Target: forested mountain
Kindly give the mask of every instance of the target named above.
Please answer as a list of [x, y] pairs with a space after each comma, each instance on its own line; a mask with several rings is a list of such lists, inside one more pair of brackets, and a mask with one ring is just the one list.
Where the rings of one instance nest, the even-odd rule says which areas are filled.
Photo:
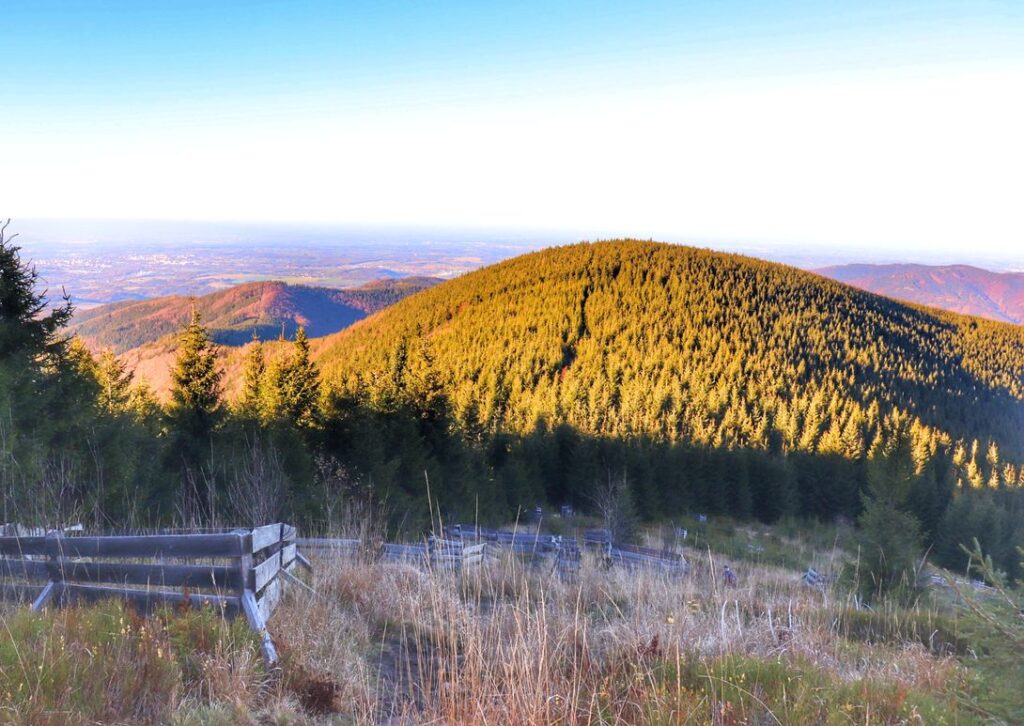
[[407, 295], [437, 283], [437, 278], [413, 278], [375, 281], [356, 288], [341, 290], [293, 285], [275, 281], [246, 283], [200, 297], [172, 296], [110, 304], [77, 313], [70, 328], [95, 350], [110, 348], [120, 353], [151, 343], [178, 331], [189, 318], [193, 306], [200, 312], [214, 341], [223, 345], [240, 346], [255, 337], [264, 340], [293, 336], [298, 326], [304, 326], [311, 336], [320, 336], [335, 332]]
[[1024, 329], [910, 307], [785, 266], [690, 248], [642, 242], [610, 242], [558, 248], [520, 257], [462, 277], [391, 308], [372, 320], [321, 343], [320, 361], [328, 380], [354, 389], [373, 376], [402, 380], [404, 369], [427, 366], [460, 415], [485, 428], [528, 432], [540, 425], [566, 424], [589, 435], [628, 437], [637, 435], [716, 446], [841, 453], [856, 458], [876, 446], [893, 416], [912, 419], [935, 439], [992, 440], [1009, 456], [1021, 457], [1024, 414]]
[[[973, 506], [994, 506], [989, 498], [954, 497], [961, 491], [1018, 492], [1022, 481], [1024, 405], [1024, 328], [905, 305], [792, 268], [739, 256], [649, 242], [623, 241], [573, 245], [522, 256], [453, 280], [400, 303], [317, 344], [314, 353], [336, 398], [386, 411], [402, 400], [424, 420], [446, 419], [465, 439], [488, 442], [497, 485], [513, 504], [530, 498], [586, 502], [600, 482], [614, 476], [627, 478], [642, 513], [649, 516], [693, 509], [772, 519], [786, 513], [857, 517], [864, 495], [877, 488], [896, 493], [901, 506], [911, 507], [935, 540], [971, 519], [975, 531], [998, 525], [1008, 538], [1024, 539], [1019, 498], [978, 515]], [[962, 531], [944, 545], [951, 560], [958, 560]], [[333, 415], [343, 417], [346, 406], [338, 403]], [[348, 441], [352, 455], [358, 457], [358, 442]]]
[[1019, 324], [1024, 323], [1024, 273], [999, 273], [966, 265], [934, 266], [915, 264], [851, 264], [824, 268], [816, 271], [825, 276], [873, 292], [898, 299], [951, 311]]
[[59, 521], [86, 516], [98, 523], [221, 523], [286, 518], [306, 526], [324, 527], [355, 501], [387, 508], [390, 524], [419, 536], [432, 506], [446, 517], [504, 522], [528, 505], [571, 503], [591, 512], [608, 489], [647, 520], [662, 520], [690, 511], [774, 521], [782, 517], [847, 518], [897, 512], [943, 565], [961, 567], [961, 545], [975, 537], [1012, 578], [1021, 574], [1014, 546], [1024, 544], [1024, 444], [1024, 328], [910, 306], [782, 265], [685, 247], [634, 241], [581, 244], [528, 254], [422, 291], [332, 336], [310, 342], [300, 327], [291, 341], [250, 344], [233, 350], [227, 367], [198, 307], [166, 347], [169, 397], [159, 402], [109, 350], [96, 360], [84, 346], [63, 340], [66, 307], [43, 319], [33, 271], [0, 241], [5, 288], [0, 331], [0, 488], [5, 517]]

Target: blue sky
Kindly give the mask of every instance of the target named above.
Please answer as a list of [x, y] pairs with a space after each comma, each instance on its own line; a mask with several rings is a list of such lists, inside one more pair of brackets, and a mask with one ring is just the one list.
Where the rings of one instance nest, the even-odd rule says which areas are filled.
[[4, 3], [5, 48], [0, 73], [4, 102], [0, 131], [6, 158], [0, 188], [4, 216], [300, 221], [567, 230], [567, 234], [746, 240], [887, 248], [901, 243], [917, 249], [986, 245], [992, 254], [1024, 246], [1024, 226], [1017, 211], [1024, 160], [1024, 2], [732, 3], [134, 2], [8, 2]]

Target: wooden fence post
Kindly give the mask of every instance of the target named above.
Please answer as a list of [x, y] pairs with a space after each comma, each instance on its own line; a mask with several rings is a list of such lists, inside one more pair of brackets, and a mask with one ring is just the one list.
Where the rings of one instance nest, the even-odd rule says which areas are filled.
[[59, 530], [47, 535], [47, 545], [49, 581], [31, 605], [32, 611], [39, 612], [55, 599], [59, 607], [63, 586], [63, 576], [60, 563], [61, 552]]
[[253, 566], [253, 547], [252, 536], [251, 532], [246, 534], [240, 534], [242, 541], [242, 553], [239, 558], [240, 579], [239, 598], [239, 605], [246, 618], [249, 625], [260, 637], [262, 651], [265, 663], [269, 668], [277, 664], [278, 656], [262, 615], [259, 609], [254, 590], [255, 584], [255, 574]]

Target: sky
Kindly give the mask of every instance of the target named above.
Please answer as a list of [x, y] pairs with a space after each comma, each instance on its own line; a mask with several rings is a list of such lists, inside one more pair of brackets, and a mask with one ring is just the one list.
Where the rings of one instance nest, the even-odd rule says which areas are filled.
[[169, 220], [420, 226], [436, 229], [541, 230], [574, 238], [632, 237], [826, 249], [850, 247], [888, 256], [1024, 259], [1024, 4], [1018, 0], [955, 2], [515, 2], [192, 2], [66, 2], [4, 0], [4, 51], [0, 59], [0, 216], [16, 218]]

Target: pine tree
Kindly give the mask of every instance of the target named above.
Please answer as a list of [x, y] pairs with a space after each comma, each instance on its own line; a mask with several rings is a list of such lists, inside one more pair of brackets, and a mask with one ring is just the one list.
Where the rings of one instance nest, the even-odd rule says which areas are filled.
[[319, 371], [310, 358], [310, 346], [304, 327], [299, 326], [296, 333], [292, 358], [282, 369], [279, 381], [280, 390], [281, 414], [288, 420], [299, 426], [305, 427], [312, 426], [315, 422], [320, 393]]
[[68, 367], [83, 378], [98, 384], [100, 377], [99, 364], [80, 338], [75, 337], [69, 341], [65, 354], [65, 361]]
[[867, 600], [890, 596], [905, 603], [912, 601], [919, 592], [918, 571], [923, 542], [919, 521], [912, 515], [894, 506], [883, 497], [870, 497], [865, 499], [865, 508], [858, 520], [858, 543], [860, 550], [859, 592]]
[[217, 368], [216, 349], [203, 325], [198, 310], [193, 308], [191, 320], [180, 336], [178, 353], [172, 373], [172, 388], [168, 416], [173, 441], [168, 450], [170, 469], [177, 469], [180, 475], [177, 507], [180, 515], [189, 524], [206, 520], [213, 515], [215, 492], [211, 471], [212, 436], [220, 423], [223, 411], [221, 399], [221, 371]]
[[172, 373], [172, 384], [170, 414], [182, 433], [197, 437], [204, 437], [214, 430], [222, 412], [221, 397], [221, 384], [222, 372], [217, 368], [216, 349], [202, 323], [198, 309], [193, 309], [190, 322], [181, 334], [178, 353]]
[[109, 413], [121, 413], [128, 410], [131, 396], [131, 385], [135, 374], [127, 369], [127, 365], [109, 349], [102, 352], [97, 363], [96, 375], [100, 388], [98, 399], [101, 407]]
[[138, 421], [153, 426], [158, 419], [160, 405], [150, 386], [145, 380], [141, 380], [135, 385], [131, 387], [126, 408], [134, 417]]
[[44, 316], [47, 305], [45, 293], [36, 293], [38, 274], [34, 267], [21, 261], [20, 248], [10, 243], [17, 235], [5, 236], [10, 219], [0, 226], [0, 360], [21, 354], [36, 362], [51, 362], [65, 351], [67, 339], [59, 334], [71, 317], [74, 308], [65, 294], [63, 304], [52, 309]]
[[892, 596], [907, 603], [919, 594], [918, 565], [923, 543], [920, 520], [906, 509], [915, 481], [913, 450], [909, 428], [897, 420], [894, 424], [893, 440], [868, 463], [868, 481], [869, 491], [864, 497], [864, 508], [858, 520], [858, 542], [861, 554], [859, 590], [866, 599]]
[[250, 349], [245, 356], [242, 389], [238, 402], [238, 410], [240, 415], [251, 419], [261, 419], [265, 411], [264, 389], [266, 380], [267, 367], [262, 343], [254, 334]]

